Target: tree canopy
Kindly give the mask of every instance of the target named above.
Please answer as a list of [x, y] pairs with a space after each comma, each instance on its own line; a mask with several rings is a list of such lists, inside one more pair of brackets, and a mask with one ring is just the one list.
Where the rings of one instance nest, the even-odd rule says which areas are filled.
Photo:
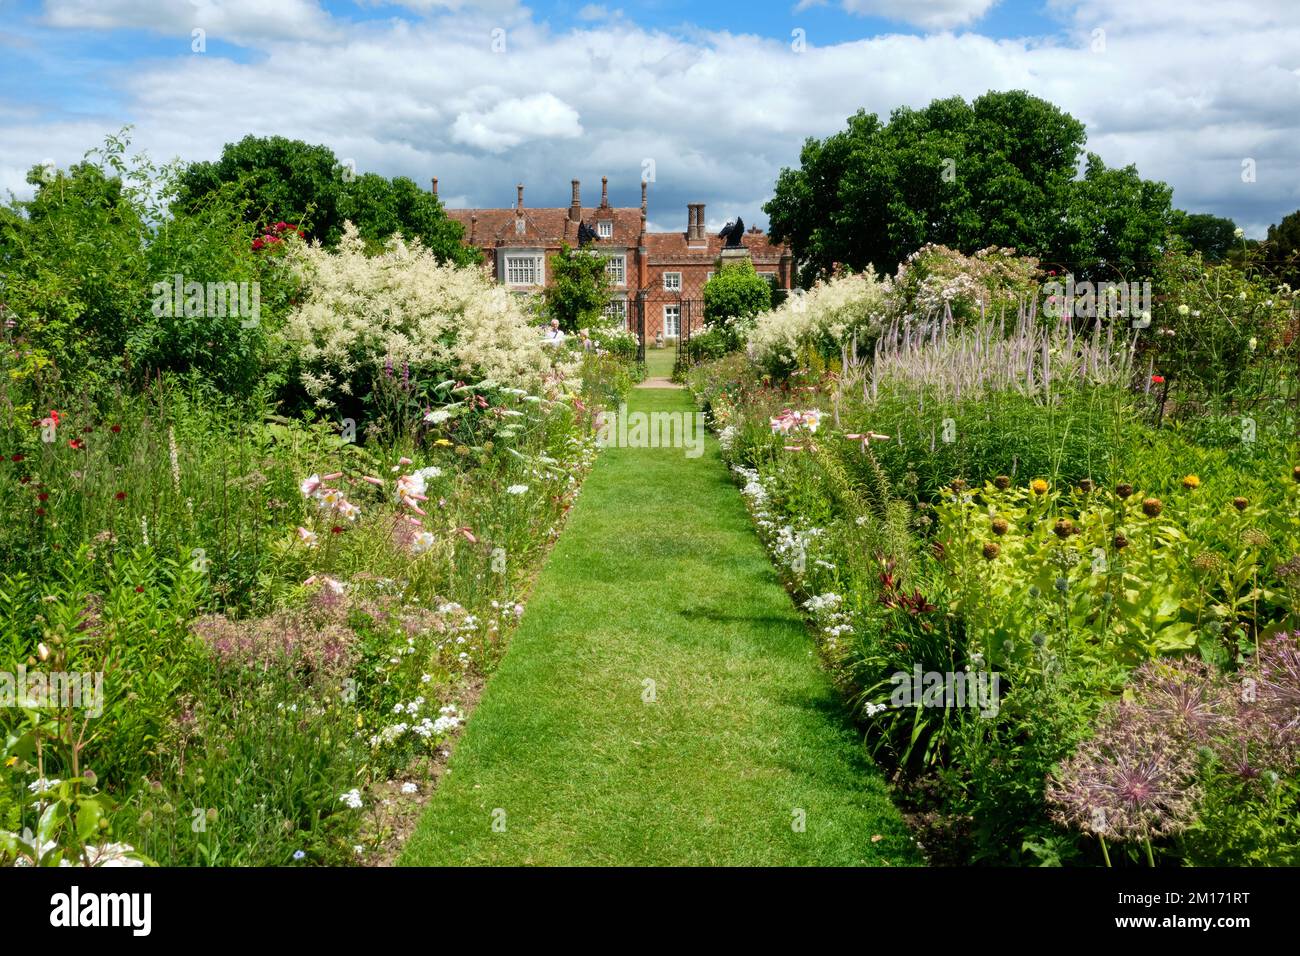
[[447, 217], [438, 198], [405, 177], [386, 178], [373, 173], [355, 174], [329, 148], [279, 136], [263, 137], [248, 135], [237, 143], [227, 144], [218, 160], [193, 163], [181, 174], [176, 201], [189, 210], [224, 186], [233, 186], [238, 199], [247, 203], [245, 216], [262, 228], [277, 221], [289, 221], [301, 226], [308, 237], [333, 247], [342, 235], [344, 221], [352, 220], [367, 243], [377, 247], [398, 231], [406, 238], [417, 238], [441, 260], [462, 263], [480, 262], [481, 253], [460, 243], [463, 233], [460, 225]]
[[1141, 179], [1135, 168], [1110, 169], [1093, 153], [1079, 170], [1086, 138], [1083, 123], [1052, 104], [1022, 91], [989, 92], [969, 103], [959, 97], [936, 100], [923, 109], [899, 108], [885, 121], [862, 110], [849, 119], [847, 128], [822, 140], [809, 138], [802, 149], [800, 167], [781, 171], [773, 197], [765, 206], [773, 239], [790, 242], [806, 281], [831, 273], [835, 264], [888, 271], [928, 241], [970, 253], [988, 246], [1014, 247], [1021, 253], [1059, 262], [1078, 274], [1126, 272], [1153, 259], [1172, 223], [1171, 190], [1165, 184]]

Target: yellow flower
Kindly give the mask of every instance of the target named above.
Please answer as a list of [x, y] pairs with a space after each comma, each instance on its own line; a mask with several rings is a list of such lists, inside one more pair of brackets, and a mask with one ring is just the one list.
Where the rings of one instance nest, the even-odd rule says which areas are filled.
[[18, 758], [15, 756], [10, 756], [5, 762], [5, 768], [13, 767], [18, 762]]
[[453, 443], [449, 440], [444, 438], [438, 438], [434, 443], [435, 445], [444, 446], [449, 446]]
[[1183, 478], [1182, 483], [1183, 487], [1189, 490], [1193, 490], [1200, 486], [1200, 480], [1198, 476], [1194, 474], [1188, 474]]
[[1043, 479], [1036, 479], [1031, 482], [1030, 487], [1033, 492], [1040, 495], [1046, 494], [1049, 488], [1048, 482]]

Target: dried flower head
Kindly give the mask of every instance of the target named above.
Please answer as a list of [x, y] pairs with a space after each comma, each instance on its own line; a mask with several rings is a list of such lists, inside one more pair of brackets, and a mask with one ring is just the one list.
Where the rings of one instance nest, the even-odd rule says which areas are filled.
[[994, 478], [994, 486], [1000, 490], [1006, 490], [1011, 485], [1011, 478], [1005, 475], [1000, 475]]
[[1262, 549], [1268, 547], [1271, 542], [1269, 535], [1263, 531], [1257, 528], [1245, 529], [1241, 536], [1241, 540], [1244, 545], [1248, 547]]
[[1233, 498], [1232, 503], [1233, 507], [1240, 512], [1245, 510], [1249, 506], [1249, 502], [1247, 498], [1239, 496]]
[[1129, 539], [1121, 532], [1115, 535], [1113, 539], [1113, 545], [1116, 550], [1122, 550], [1128, 547], [1129, 543]]
[[1000, 553], [1000, 545], [992, 540], [984, 544], [982, 550], [983, 557], [989, 561], [996, 559]]
[[993, 519], [991, 523], [991, 529], [993, 533], [999, 536], [1005, 535], [1009, 528], [1009, 522], [1003, 518], [999, 517]]
[[1126, 483], [1119, 483], [1116, 487], [1115, 492], [1118, 497], [1122, 499], [1126, 499], [1132, 495], [1134, 490], [1133, 485]]
[[1077, 529], [1073, 521], [1067, 518], [1061, 518], [1056, 521], [1053, 527], [1053, 533], [1059, 538], [1063, 540], [1076, 533]]
[[1152, 497], [1144, 499], [1141, 506], [1143, 513], [1149, 517], [1157, 517], [1163, 512], [1163, 504], [1158, 498]]

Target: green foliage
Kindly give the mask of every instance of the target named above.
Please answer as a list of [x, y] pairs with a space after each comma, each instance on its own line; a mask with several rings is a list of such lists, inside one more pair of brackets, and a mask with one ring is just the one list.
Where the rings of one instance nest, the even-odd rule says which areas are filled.
[[1269, 226], [1267, 233], [1266, 254], [1266, 262], [1278, 278], [1294, 288], [1300, 288], [1300, 209], [1283, 217], [1279, 223]]
[[395, 233], [420, 242], [441, 260], [464, 264], [480, 262], [480, 252], [461, 243], [463, 229], [445, 215], [439, 199], [404, 176], [388, 179], [372, 173], [359, 174], [342, 163], [329, 148], [279, 136], [261, 137], [250, 135], [236, 143], [226, 145], [219, 160], [193, 163], [183, 171], [178, 185], [177, 202], [180, 210], [198, 210], [211, 194], [231, 191], [243, 208], [243, 217], [257, 230], [265, 230], [278, 220], [303, 225], [308, 237], [331, 247], [342, 238], [344, 223], [352, 220], [362, 237], [376, 249]]
[[1298, 294], [1258, 273], [1250, 274], [1228, 265], [1205, 265], [1198, 254], [1171, 252], [1162, 258], [1155, 269], [1154, 290], [1158, 303], [1152, 319], [1157, 332], [1148, 343], [1154, 371], [1167, 380], [1176, 397], [1197, 402], [1209, 402], [1214, 408], [1252, 407], [1268, 396], [1286, 398], [1295, 384], [1294, 370], [1300, 363], [1300, 340], [1293, 334]]
[[552, 256], [548, 264], [549, 282], [544, 292], [545, 312], [550, 319], [559, 319], [561, 328], [568, 333], [608, 323], [604, 311], [609, 302], [610, 284], [606, 270], [607, 258], [598, 252], [587, 249], [572, 249], [566, 243], [558, 253]]
[[745, 321], [772, 307], [772, 286], [756, 273], [752, 261], [747, 258], [739, 262], [726, 265], [705, 284], [703, 294], [706, 327], [719, 330], [726, 336], [728, 349], [736, 348], [741, 345], [751, 323]]
[[1172, 233], [1185, 242], [1189, 251], [1200, 253], [1206, 262], [1216, 263], [1225, 261], [1233, 247], [1237, 244], [1236, 225], [1231, 219], [1204, 213], [1191, 214], [1178, 210], [1174, 210]]
[[935, 101], [923, 109], [899, 108], [886, 123], [862, 110], [849, 119], [847, 129], [820, 141], [810, 138], [802, 149], [800, 169], [784, 169], [767, 206], [773, 239], [791, 242], [805, 281], [830, 274], [837, 262], [859, 270], [871, 265], [886, 271], [926, 243], [938, 243], [969, 253], [990, 246], [1011, 247], [1046, 261], [1065, 262], [1078, 276], [1132, 274], [1151, 260], [1171, 220], [1168, 186], [1139, 179], [1134, 169], [1108, 170], [1095, 155], [1089, 155], [1083, 178], [1075, 179], [1085, 137], [1083, 124], [1049, 103], [1021, 91], [987, 93], [969, 104], [957, 97]]

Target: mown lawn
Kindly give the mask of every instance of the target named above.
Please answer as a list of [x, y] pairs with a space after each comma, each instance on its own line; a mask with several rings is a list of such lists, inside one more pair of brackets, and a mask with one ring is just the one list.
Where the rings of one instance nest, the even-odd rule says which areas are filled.
[[[689, 459], [681, 449], [608, 449], [602, 454], [538, 583], [521, 627], [456, 748], [449, 769], [399, 862], [408, 865], [503, 864], [586, 865], [911, 865], [920, 859], [879, 773], [870, 763], [812, 649], [812, 642], [753, 531], [739, 496], [710, 440], [702, 457]], [[695, 412], [685, 391], [638, 389], [629, 398], [632, 410]]]

